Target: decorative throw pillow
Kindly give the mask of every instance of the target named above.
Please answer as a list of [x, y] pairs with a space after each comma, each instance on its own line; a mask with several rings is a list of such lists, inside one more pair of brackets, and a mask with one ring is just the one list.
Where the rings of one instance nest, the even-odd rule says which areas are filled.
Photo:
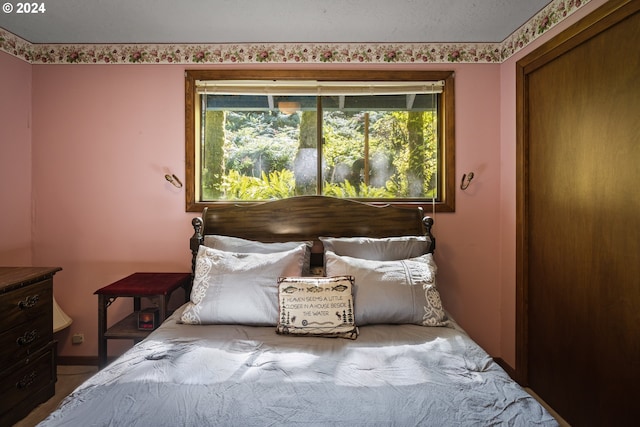
[[280, 310], [276, 332], [280, 334], [332, 337], [338, 337], [356, 339], [358, 335], [358, 330], [354, 321], [354, 306], [352, 292], [353, 278], [349, 276], [341, 276], [337, 277], [283, 277], [278, 280], [278, 287]]
[[371, 260], [379, 260], [386, 261], [407, 259], [420, 256], [428, 252], [431, 246], [431, 239], [425, 236], [398, 236], [396, 237], [379, 238], [359, 237], [343, 237], [339, 238], [329, 237], [319, 237], [319, 240], [323, 243], [325, 252], [330, 251], [338, 255]]
[[241, 324], [263, 326], [275, 326], [278, 319], [277, 279], [283, 275], [300, 276], [305, 257], [306, 245], [299, 245], [296, 249], [268, 254], [227, 252], [200, 245], [196, 260], [195, 275], [190, 300], [182, 314], [181, 321], [188, 324]]
[[436, 284], [436, 266], [431, 253], [414, 258], [390, 261], [374, 261], [345, 256], [339, 256], [332, 252], [325, 253], [327, 275], [349, 275], [354, 277], [355, 319], [358, 325], [375, 324], [417, 324], [427, 326], [446, 326], [448, 322]]
[[306, 245], [307, 247], [305, 255], [306, 257], [303, 269], [303, 275], [309, 275], [311, 249], [313, 245], [312, 241], [271, 242], [263, 242], [245, 239], [231, 236], [217, 235], [205, 235], [203, 244], [208, 247], [229, 252], [250, 253], [270, 253], [286, 251], [297, 248], [301, 245]]

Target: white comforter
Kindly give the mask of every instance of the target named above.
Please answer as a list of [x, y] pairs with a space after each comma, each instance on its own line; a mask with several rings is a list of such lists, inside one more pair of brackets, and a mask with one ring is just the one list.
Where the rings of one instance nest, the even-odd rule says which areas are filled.
[[476, 344], [460, 328], [426, 327], [414, 325], [381, 325], [361, 327], [358, 340], [284, 336], [276, 335], [275, 328], [228, 325], [197, 326], [177, 324], [177, 312], [148, 338], [90, 379], [64, 400], [59, 409], [42, 422], [40, 426], [278, 426], [286, 425], [329, 426], [365, 425], [370, 426], [400, 426], [557, 425], [553, 417], [516, 383]]

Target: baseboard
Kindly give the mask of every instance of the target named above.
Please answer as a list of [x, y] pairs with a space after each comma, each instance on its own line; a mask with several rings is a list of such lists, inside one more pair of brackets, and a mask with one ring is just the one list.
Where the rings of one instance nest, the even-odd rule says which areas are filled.
[[98, 366], [98, 356], [57, 356], [57, 365], [85, 365]]
[[512, 368], [509, 364], [502, 359], [502, 358], [497, 357], [493, 360], [504, 370], [505, 370], [508, 375], [514, 380], [518, 382], [518, 376], [516, 370]]

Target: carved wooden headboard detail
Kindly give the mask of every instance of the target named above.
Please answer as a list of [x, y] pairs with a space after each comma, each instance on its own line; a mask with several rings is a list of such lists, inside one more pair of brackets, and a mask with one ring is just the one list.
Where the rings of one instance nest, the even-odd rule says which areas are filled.
[[314, 241], [311, 262], [312, 266], [322, 265], [322, 246], [318, 236], [337, 237], [367, 236], [375, 238], [408, 235], [428, 235], [432, 240], [431, 252], [435, 247], [435, 240], [431, 234], [433, 219], [425, 216], [422, 207], [404, 208], [387, 205], [372, 204], [340, 198], [321, 196], [301, 196], [291, 198], [252, 204], [227, 205], [219, 208], [205, 208], [201, 218], [193, 218], [194, 234], [189, 241], [194, 263], [199, 247], [203, 242], [205, 235], [213, 234], [230, 236], [265, 242]]

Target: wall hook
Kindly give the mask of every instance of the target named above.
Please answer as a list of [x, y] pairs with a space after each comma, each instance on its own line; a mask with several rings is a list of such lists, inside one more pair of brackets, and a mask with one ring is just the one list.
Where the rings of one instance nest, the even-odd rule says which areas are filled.
[[469, 174], [463, 174], [462, 180], [460, 185], [460, 189], [462, 190], [466, 190], [470, 184], [474, 176], [474, 173], [472, 172], [467, 173]]
[[175, 174], [170, 174], [172, 175], [166, 174], [165, 177], [165, 179], [178, 188], [182, 188], [183, 184], [182, 183], [177, 177]]

